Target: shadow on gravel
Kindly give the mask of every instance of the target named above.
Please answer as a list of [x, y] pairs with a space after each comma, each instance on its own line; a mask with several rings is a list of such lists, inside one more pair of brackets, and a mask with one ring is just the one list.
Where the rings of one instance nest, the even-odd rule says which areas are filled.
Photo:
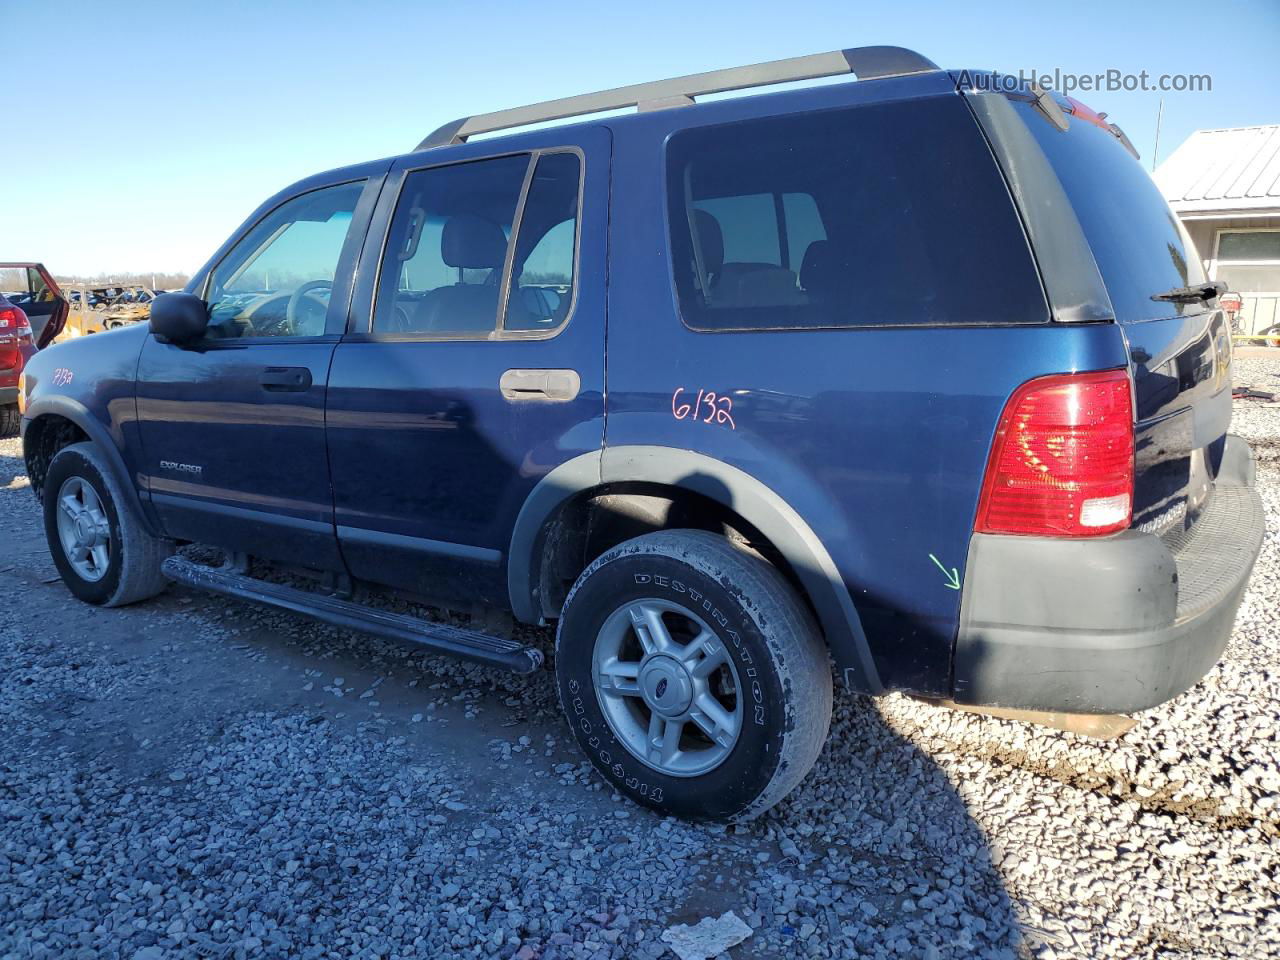
[[[767, 864], [750, 888], [762, 913], [774, 912], [775, 926], [805, 924], [804, 916], [779, 916], [792, 906], [787, 894], [794, 885], [817, 889], [816, 936], [832, 945], [832, 956], [845, 956], [836, 947], [838, 930], [860, 955], [888, 954], [909, 957], [1014, 956], [1022, 938], [1015, 913], [998, 869], [992, 863], [987, 840], [949, 780], [930, 757], [888, 727], [872, 698], [838, 694], [829, 742], [813, 772], [791, 796], [750, 829], [758, 841], [777, 841], [783, 860]], [[768, 948], [745, 956], [771, 956]], [[835, 902], [824, 908], [824, 893]], [[810, 901], [802, 897], [796, 901], [807, 908]]]

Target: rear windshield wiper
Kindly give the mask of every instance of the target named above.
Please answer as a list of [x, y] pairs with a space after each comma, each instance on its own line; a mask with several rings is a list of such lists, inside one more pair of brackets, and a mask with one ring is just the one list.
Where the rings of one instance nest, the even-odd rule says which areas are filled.
[[1208, 301], [1221, 295], [1227, 288], [1224, 282], [1208, 282], [1201, 284], [1174, 288], [1168, 291], [1152, 295], [1151, 299], [1155, 301], [1166, 301], [1183, 304]]

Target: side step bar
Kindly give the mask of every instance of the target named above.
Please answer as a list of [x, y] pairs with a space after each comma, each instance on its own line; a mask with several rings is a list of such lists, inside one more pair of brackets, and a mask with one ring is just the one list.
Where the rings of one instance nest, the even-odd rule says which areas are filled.
[[338, 598], [265, 581], [220, 569], [196, 564], [174, 555], [163, 562], [162, 573], [171, 580], [206, 591], [247, 600], [304, 615], [331, 625], [356, 630], [389, 639], [416, 644], [436, 652], [521, 673], [532, 673], [544, 663], [541, 651], [516, 641], [374, 608]]

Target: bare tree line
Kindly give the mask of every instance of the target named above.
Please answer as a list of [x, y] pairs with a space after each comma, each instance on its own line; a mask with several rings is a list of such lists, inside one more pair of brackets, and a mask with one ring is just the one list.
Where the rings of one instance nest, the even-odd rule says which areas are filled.
[[55, 280], [60, 284], [79, 284], [103, 286], [113, 284], [132, 284], [145, 286], [152, 289], [165, 290], [179, 290], [185, 287], [191, 276], [186, 273], [168, 273], [164, 272], [146, 273], [127, 272], [129, 273], [102, 273], [95, 275], [56, 275]]

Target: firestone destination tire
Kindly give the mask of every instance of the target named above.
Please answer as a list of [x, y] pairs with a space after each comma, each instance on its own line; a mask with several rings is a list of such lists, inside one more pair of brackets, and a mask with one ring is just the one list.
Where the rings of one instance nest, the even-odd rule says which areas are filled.
[[620, 791], [639, 803], [689, 820], [748, 821], [773, 806], [799, 784], [818, 757], [830, 726], [832, 677], [826, 649], [809, 611], [774, 567], [711, 533], [676, 529], [641, 536], [605, 552], [582, 573], [569, 594], [556, 638], [556, 671], [561, 702], [577, 740], [599, 772]]

